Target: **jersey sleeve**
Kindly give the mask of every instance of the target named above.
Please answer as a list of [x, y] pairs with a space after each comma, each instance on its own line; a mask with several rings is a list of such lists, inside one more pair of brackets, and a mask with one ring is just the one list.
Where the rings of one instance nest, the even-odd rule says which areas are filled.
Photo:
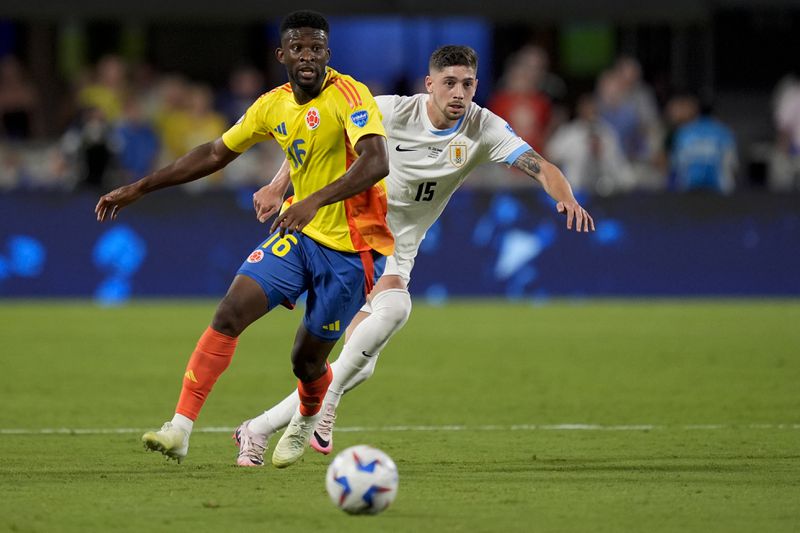
[[351, 144], [353, 148], [362, 137], [374, 134], [386, 137], [385, 129], [382, 123], [382, 116], [375, 99], [365, 85], [349, 77], [343, 76], [335, 80], [335, 85], [342, 97], [336, 100], [341, 118]]
[[390, 128], [394, 115], [395, 102], [399, 97], [395, 95], [379, 95], [375, 96], [375, 100], [382, 117], [382, 122], [386, 131]]
[[507, 122], [487, 109], [482, 109], [483, 117], [482, 139], [485, 146], [488, 151], [490, 161], [510, 165], [514, 163], [518, 157], [527, 151], [532, 149], [530, 145], [516, 134]]
[[266, 115], [270, 105], [271, 93], [267, 93], [256, 100], [239, 120], [221, 136], [225, 145], [231, 150], [235, 152], [242, 153], [257, 143], [272, 138], [271, 129], [267, 123], [266, 119]]

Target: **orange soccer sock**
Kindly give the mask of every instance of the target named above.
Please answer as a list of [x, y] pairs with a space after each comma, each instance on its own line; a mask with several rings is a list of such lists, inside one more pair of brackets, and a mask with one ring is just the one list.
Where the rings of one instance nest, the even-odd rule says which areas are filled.
[[321, 408], [322, 402], [333, 377], [331, 366], [326, 363], [326, 371], [321, 377], [309, 382], [305, 382], [298, 380], [298, 394], [300, 398], [300, 404], [299, 409], [302, 416], [311, 416], [319, 412]]
[[184, 377], [181, 393], [176, 409], [176, 413], [186, 416], [192, 420], [196, 419], [204, 403], [214, 384], [230, 363], [235, 350], [238, 338], [227, 336], [208, 327], [201, 337], [188, 363]]

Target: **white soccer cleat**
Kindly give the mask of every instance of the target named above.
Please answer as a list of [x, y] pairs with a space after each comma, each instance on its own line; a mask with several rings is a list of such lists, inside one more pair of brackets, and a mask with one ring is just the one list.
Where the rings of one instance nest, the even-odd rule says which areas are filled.
[[142, 437], [142, 442], [147, 450], [160, 452], [169, 459], [174, 459], [180, 464], [188, 453], [189, 439], [189, 434], [184, 430], [175, 426], [170, 422], [166, 422], [159, 431], [145, 433]]
[[315, 428], [310, 440], [310, 446], [317, 451], [325, 455], [330, 454], [333, 448], [332, 435], [336, 417], [335, 406], [327, 402], [323, 407], [323, 413]]
[[236, 429], [233, 435], [233, 440], [240, 450], [237, 459], [237, 465], [249, 467], [258, 467], [263, 466], [264, 460], [264, 455], [267, 445], [267, 436], [260, 435], [248, 429], [249, 420], [246, 420]]
[[272, 456], [272, 462], [275, 467], [280, 468], [288, 467], [300, 459], [303, 455], [308, 444], [319, 416], [315, 415], [306, 417], [296, 411], [286, 429], [277, 444]]

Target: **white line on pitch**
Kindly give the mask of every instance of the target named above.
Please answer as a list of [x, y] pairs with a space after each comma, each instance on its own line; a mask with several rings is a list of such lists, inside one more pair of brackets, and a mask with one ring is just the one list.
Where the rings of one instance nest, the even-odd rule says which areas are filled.
[[[365, 426], [337, 427], [337, 431], [358, 433], [371, 432], [477, 431], [643, 431], [685, 430], [690, 431], [707, 431], [731, 429], [782, 430], [800, 430], [800, 424], [710, 424], [676, 425], [639, 424], [629, 425], [573, 424], [519, 424], [507, 426], [501, 425], [482, 425], [478, 426], [456, 425], [423, 425]], [[142, 428], [0, 428], [0, 435], [37, 435], [58, 434], [81, 435], [110, 434], [138, 434], [149, 430]], [[194, 429], [194, 433], [224, 433], [231, 432], [236, 428], [230, 427], [201, 427]]]

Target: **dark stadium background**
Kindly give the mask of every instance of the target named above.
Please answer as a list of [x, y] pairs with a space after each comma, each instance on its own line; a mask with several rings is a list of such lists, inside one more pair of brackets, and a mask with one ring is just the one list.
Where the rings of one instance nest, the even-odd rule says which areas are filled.
[[[268, 87], [283, 82], [284, 73], [272, 56], [279, 17], [295, 7], [316, 8], [332, 17], [332, 65], [361, 79], [374, 81], [389, 91], [413, 91], [413, 80], [424, 75], [427, 55], [437, 44], [466, 41], [481, 53], [479, 103], [484, 104], [495, 87], [508, 56], [525, 44], [536, 43], [551, 53], [551, 69], [566, 81], [565, 108], [594, 84], [599, 72], [623, 52], [640, 60], [645, 81], [659, 94], [685, 89], [713, 97], [717, 115], [735, 131], [741, 165], [735, 194], [727, 196], [644, 191], [604, 198], [588, 195], [580, 197], [598, 221], [598, 233], [585, 240], [566, 233], [546, 197], [527, 187], [479, 186], [459, 193], [420, 251], [412, 293], [439, 301], [450, 296], [504, 296], [528, 298], [605, 295], [800, 295], [798, 278], [800, 234], [800, 197], [797, 192], [772, 193], [767, 185], [767, 152], [775, 141], [771, 102], [777, 82], [800, 67], [800, 7], [793, 1], [635, 2], [626, 0], [513, 2], [508, 0], [451, 4], [418, 1], [310, 3], [238, 1], [227, 2], [193, 1], [117, 3], [93, 1], [43, 2], [4, 2], [0, 10], [0, 55], [15, 54], [28, 66], [42, 93], [47, 119], [42, 142], [57, 142], [67, 124], [57, 101], [66, 88], [64, 65], [76, 60], [89, 64], [112, 52], [222, 88], [232, 67], [245, 61], [264, 71]], [[117, 225], [96, 225], [91, 208], [100, 190], [53, 191], [12, 188], [0, 191], [0, 296], [96, 296], [115, 303], [131, 296], [215, 296], [221, 294], [238, 264], [265, 232], [252, 218], [248, 201], [253, 186], [176, 198], [184, 193], [158, 193], [125, 213]], [[497, 214], [510, 207], [513, 219]]]

